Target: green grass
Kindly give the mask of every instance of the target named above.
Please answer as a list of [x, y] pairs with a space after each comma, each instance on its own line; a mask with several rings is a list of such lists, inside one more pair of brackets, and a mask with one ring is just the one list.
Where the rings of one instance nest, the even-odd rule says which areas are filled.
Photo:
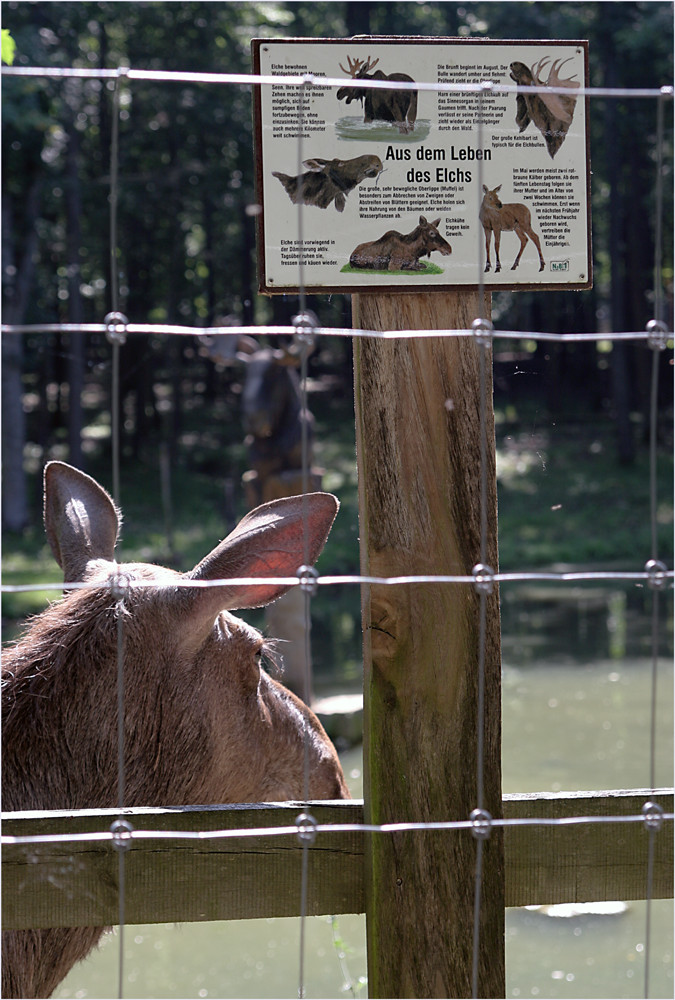
[[[570, 425], [553, 428], [544, 434], [500, 433], [497, 451], [500, 565], [503, 570], [526, 569], [559, 564], [616, 566], [639, 571], [651, 556], [651, 541], [648, 456], [646, 447], [638, 453], [634, 465], [622, 465], [617, 461], [611, 425], [599, 426]], [[672, 566], [673, 480], [673, 454], [663, 449], [658, 458], [657, 520], [659, 556]]]
[[[63, 578], [58, 566], [54, 560], [40, 525], [27, 530], [20, 538], [9, 537], [3, 542], [2, 575], [3, 584], [10, 584], [14, 586], [33, 585], [39, 583], [61, 583]], [[42, 610], [48, 602], [57, 599], [60, 595], [60, 591], [39, 589], [15, 593], [3, 593], [2, 598], [2, 614], [3, 622], [15, 622], [35, 614]]]
[[341, 269], [341, 273], [366, 274], [415, 277], [440, 274], [444, 273], [442, 268], [434, 263], [428, 261], [423, 263], [422, 269], [418, 270], [405, 269], [392, 271], [385, 269], [378, 270], [352, 267], [349, 263]]

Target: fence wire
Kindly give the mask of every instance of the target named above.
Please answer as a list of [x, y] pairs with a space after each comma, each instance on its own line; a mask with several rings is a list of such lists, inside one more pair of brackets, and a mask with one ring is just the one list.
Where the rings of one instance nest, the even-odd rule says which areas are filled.
[[[344, 80], [306, 74], [268, 77], [244, 74], [149, 71], [123, 66], [113, 69], [2, 66], [2, 75], [57, 78], [82, 77], [112, 80], [113, 115], [110, 160], [110, 232], [109, 245], [111, 310], [101, 323], [1, 325], [1, 333], [13, 335], [64, 333], [105, 334], [111, 345], [111, 408], [113, 497], [118, 503], [120, 491], [119, 355], [129, 334], [174, 336], [217, 335], [293, 335], [302, 346], [301, 388], [303, 408], [307, 408], [307, 359], [313, 338], [327, 336], [388, 339], [438, 337], [473, 337], [479, 348], [480, 396], [480, 557], [471, 575], [415, 575], [391, 577], [318, 574], [307, 566], [307, 554], [297, 577], [268, 577], [268, 582], [301, 587], [305, 593], [305, 701], [311, 693], [310, 626], [311, 598], [318, 586], [357, 585], [461, 584], [475, 588], [479, 597], [478, 740], [476, 766], [476, 807], [467, 820], [373, 824], [318, 824], [309, 811], [309, 733], [305, 724], [304, 802], [295, 824], [280, 827], [191, 831], [135, 830], [125, 817], [124, 710], [124, 601], [129, 589], [158, 584], [127, 580], [121, 572], [109, 581], [117, 604], [118, 640], [118, 818], [108, 829], [85, 833], [0, 837], [3, 846], [110, 841], [119, 858], [119, 942], [118, 994], [124, 996], [125, 854], [135, 840], [199, 841], [267, 837], [299, 837], [302, 847], [298, 997], [305, 997], [305, 924], [307, 905], [309, 847], [324, 833], [390, 834], [399, 832], [464, 830], [471, 832], [476, 841], [472, 977], [472, 996], [478, 997], [479, 928], [482, 875], [482, 847], [492, 829], [641, 823], [649, 833], [644, 896], [647, 900], [644, 994], [649, 996], [651, 906], [655, 839], [664, 822], [675, 818], [648, 799], [639, 815], [495, 818], [484, 810], [484, 680], [487, 598], [494, 585], [525, 582], [643, 581], [652, 591], [651, 654], [651, 702], [648, 788], [655, 793], [656, 719], [661, 594], [672, 587], [674, 575], [659, 558], [657, 535], [657, 437], [659, 356], [671, 337], [665, 322], [661, 275], [663, 232], [664, 105], [673, 99], [673, 88], [577, 88], [576, 95], [593, 98], [644, 98], [658, 101], [655, 195], [654, 316], [644, 330], [628, 332], [580, 332], [560, 334], [537, 331], [501, 331], [479, 313], [470, 329], [382, 331], [321, 326], [307, 308], [302, 252], [298, 258], [299, 311], [292, 325], [202, 326], [134, 323], [120, 312], [119, 242], [118, 238], [120, 82], [146, 81], [261, 86], [293, 86], [298, 88], [298, 122], [302, 124], [303, 93], [314, 85], [342, 88]], [[496, 339], [567, 343], [646, 341], [653, 352], [649, 407], [649, 505], [651, 552], [642, 570], [611, 571], [501, 573], [485, 564], [488, 544], [487, 487], [489, 477], [486, 402], [487, 368]], [[410, 89], [477, 94], [480, 107], [484, 95], [542, 90], [487, 82], [476, 84], [401, 83], [363, 79], [358, 85], [378, 89]], [[1, 585], [2, 593], [83, 589], [91, 584]], [[233, 586], [261, 581], [240, 578], [217, 581], [181, 581], [170, 586]], [[310, 458], [307, 431], [303, 426], [302, 450], [303, 494], [308, 492]], [[482, 244], [479, 240], [476, 281], [482, 310], [484, 284]], [[300, 127], [297, 145], [298, 174], [302, 173], [303, 141]], [[298, 234], [302, 248], [304, 205], [298, 204]], [[547, 93], [569, 94], [565, 88], [546, 87]], [[308, 550], [307, 520], [305, 516], [305, 554]], [[480, 192], [483, 162], [478, 161]], [[479, 113], [479, 135], [484, 126]]]

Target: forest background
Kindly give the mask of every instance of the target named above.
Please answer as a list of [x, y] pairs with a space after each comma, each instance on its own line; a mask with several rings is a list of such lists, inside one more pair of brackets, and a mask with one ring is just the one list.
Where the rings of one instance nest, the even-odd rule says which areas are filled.
[[[671, 2], [575, 3], [311, 2], [231, 2], [3, 2], [2, 23], [16, 43], [15, 65], [251, 72], [250, 40], [254, 37], [343, 37], [366, 34], [589, 40], [591, 87], [657, 88], [673, 83], [673, 11]], [[642, 343], [546, 344], [527, 338], [495, 343], [494, 365], [502, 570], [566, 564], [642, 569], [650, 551], [647, 428], [651, 351]], [[287, 324], [298, 309], [297, 296], [264, 298], [256, 294], [251, 87], [135, 81], [121, 90], [118, 229], [121, 309], [132, 322], [205, 326], [226, 322]], [[2, 192], [3, 322], [8, 323], [99, 323], [112, 307], [109, 283], [109, 203], [112, 94], [104, 80], [2, 78]], [[242, 368], [214, 365], [197, 337], [133, 336], [121, 351], [121, 500], [125, 513], [124, 556], [191, 567], [246, 510], [240, 478], [247, 465], [241, 420]], [[585, 292], [494, 292], [493, 319], [499, 329], [557, 332], [642, 330], [653, 316], [655, 279], [664, 291], [667, 325], [672, 331], [672, 102], [665, 102], [664, 256], [655, 275], [656, 100], [596, 98], [590, 106], [594, 288]], [[81, 467], [110, 487], [111, 445], [110, 346], [103, 335], [43, 334], [2, 337], [3, 563], [6, 583], [59, 579], [41, 528], [41, 472], [45, 461], [56, 457]], [[316, 459], [325, 470], [324, 487], [338, 494], [344, 506], [323, 559], [330, 572], [359, 572], [351, 340], [335, 337], [321, 340], [310, 360], [309, 403], [317, 421]], [[672, 553], [672, 351], [660, 354], [658, 515], [661, 559]], [[358, 637], [357, 593], [325, 624], [336, 661]], [[350, 296], [309, 297], [321, 325], [351, 326]], [[6, 596], [3, 615], [11, 621], [43, 604], [41, 593]]]

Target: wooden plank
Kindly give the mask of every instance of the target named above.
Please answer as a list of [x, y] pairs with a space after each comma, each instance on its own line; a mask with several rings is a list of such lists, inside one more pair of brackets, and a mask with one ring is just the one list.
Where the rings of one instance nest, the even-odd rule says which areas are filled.
[[[411, 574], [469, 574], [480, 560], [481, 473], [479, 346], [472, 338], [432, 338], [355, 340], [355, 377], [362, 574], [383, 577]], [[479, 802], [476, 780], [479, 624], [479, 598], [473, 586], [422, 583], [403, 587], [374, 585], [363, 590], [364, 666], [364, 771], [367, 821], [466, 819]], [[369, 995], [373, 997], [472, 996], [474, 877], [478, 842], [470, 835], [428, 833], [372, 837], [367, 862], [366, 889]], [[406, 295], [362, 294], [352, 296], [354, 328], [377, 330], [468, 328], [478, 315], [489, 315], [489, 295], [482, 304], [474, 291]], [[504, 996], [504, 904], [502, 835], [497, 829], [484, 844], [478, 994], [483, 997]], [[499, 609], [496, 587], [488, 599], [485, 667], [484, 806], [494, 818], [501, 815], [501, 725]], [[490, 351], [486, 351], [484, 387], [488, 483], [486, 512], [489, 546], [486, 561], [496, 569], [496, 488]]]
[[[127, 923], [190, 921], [299, 915], [302, 847], [296, 835], [254, 838], [202, 840], [135, 840], [126, 856], [125, 905]], [[82, 842], [71, 844], [46, 844], [3, 848], [2, 883], [4, 928], [105, 925], [118, 922], [118, 857], [110, 842]], [[324, 834], [309, 853], [308, 910], [310, 914], [363, 911], [362, 835], [356, 834]], [[137, 809], [123, 811], [135, 828], [142, 830], [214, 830], [293, 826], [303, 806], [288, 803], [265, 806], [238, 806], [155, 810]], [[5, 815], [2, 833], [16, 835], [107, 830], [120, 813], [114, 810]], [[339, 804], [311, 803], [311, 812], [318, 823], [350, 822], [362, 819], [362, 805], [348, 802]]]
[[[646, 895], [646, 870], [649, 835], [643, 823], [625, 824], [597, 824], [544, 827], [510, 827], [505, 832], [507, 905], [513, 906], [575, 902], [643, 899]], [[647, 791], [591, 792], [506, 796], [504, 803], [505, 817], [559, 818], [573, 816], [601, 817], [639, 815], [646, 800], [657, 801], [666, 812], [673, 812], [673, 793], [662, 790], [653, 795]], [[666, 821], [655, 839], [653, 898], [673, 898], [673, 824]]]
[[[295, 837], [274, 841], [270, 838], [221, 841], [135, 841], [130, 852], [125, 891], [129, 923], [144, 923], [300, 915], [297, 865], [301, 850]], [[512, 827], [505, 830], [506, 906], [554, 903], [644, 898], [646, 890], [646, 833], [642, 824], [598, 826]], [[2, 907], [4, 928], [117, 923], [117, 857], [109, 841], [85, 844], [4, 846], [2, 862]], [[314, 913], [364, 912], [365, 835], [357, 834], [322, 835], [310, 851], [310, 899]], [[504, 818], [639, 815], [646, 799], [655, 797], [666, 813], [673, 813], [673, 791], [570, 793], [504, 796]], [[294, 824], [298, 805], [277, 805], [170, 810], [134, 809], [124, 813], [135, 828], [150, 830], [206, 830], [264, 828]], [[108, 829], [118, 812], [96, 811], [3, 814], [4, 836], [67, 835]], [[653, 898], [673, 898], [673, 822], [667, 820], [655, 840]], [[363, 823], [363, 802], [354, 801], [330, 805], [312, 803], [311, 812], [320, 822]], [[577, 837], [583, 842], [583, 852], [574, 849]]]

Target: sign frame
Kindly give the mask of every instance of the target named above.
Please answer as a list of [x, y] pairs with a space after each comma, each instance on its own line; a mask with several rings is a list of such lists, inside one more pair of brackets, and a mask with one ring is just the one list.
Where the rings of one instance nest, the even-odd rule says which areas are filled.
[[[312, 77], [306, 91], [301, 83], [290, 98], [284, 95], [288, 88], [264, 84], [254, 87], [254, 154], [257, 209], [258, 291], [264, 295], [299, 293], [299, 252], [303, 252], [303, 289], [309, 294], [387, 292], [394, 293], [472, 290], [585, 290], [593, 285], [589, 145], [588, 40], [493, 39], [399, 36], [359, 36], [355, 38], [280, 38], [251, 40], [254, 74]], [[562, 82], [569, 72], [576, 82], [555, 84], [550, 100], [567, 101], [564, 108], [572, 108], [571, 124], [563, 127], [558, 148], [552, 153], [530, 92], [487, 90], [480, 103], [488, 122], [462, 132], [458, 104], [476, 107], [478, 93], [420, 89], [418, 121], [373, 121], [358, 132], [365, 99], [335, 105], [335, 116], [308, 110], [302, 142], [303, 164], [298, 163], [297, 119], [292, 102], [303, 89], [304, 108], [314, 108], [309, 95], [336, 95], [336, 88], [316, 83], [321, 76], [334, 79], [364, 57], [359, 72], [370, 69], [384, 56], [379, 68], [423, 60], [430, 66], [429, 74], [405, 74], [410, 83], [475, 83], [491, 77], [483, 74], [492, 53], [493, 60], [501, 56], [501, 70], [521, 67], [523, 72], [545, 60], [542, 74], [554, 67]], [[353, 234], [353, 245], [375, 242], [379, 230], [412, 237], [422, 223], [433, 223], [451, 250], [405, 262], [402, 269], [391, 274], [372, 268], [365, 257], [364, 269], [356, 273], [336, 235], [348, 214], [364, 230]], [[371, 173], [350, 188], [353, 177], [338, 182], [347, 189], [341, 197], [332, 185], [319, 194], [327, 206], [305, 201], [300, 210], [292, 194], [309, 161], [316, 177], [321, 178], [320, 150], [324, 164], [344, 150], [344, 160], [380, 160], [374, 182]], [[501, 268], [496, 270], [494, 232], [490, 232], [490, 266], [478, 277], [479, 259], [484, 268], [487, 228], [479, 219], [481, 204], [476, 183], [479, 177], [486, 190], [499, 179], [501, 243]], [[451, 206], [453, 195], [444, 195], [439, 184], [420, 183], [419, 192], [429, 189], [429, 208], [423, 211], [424, 197], [404, 204], [407, 210], [396, 213], [396, 193], [404, 191], [405, 177], [437, 178], [470, 178], [451, 186], [460, 215], [440, 211], [441, 225], [431, 192], [439, 191], [438, 203]], [[518, 233], [518, 220], [510, 228], [502, 222], [504, 206], [522, 211], [526, 197], [531, 209], [532, 228], [539, 227], [541, 273], [533, 240]], [[468, 237], [473, 241], [462, 267], [474, 271], [468, 280], [458, 279], [457, 265]], [[388, 185], [378, 202], [377, 188], [385, 169], [399, 179], [399, 185]], [[563, 61], [555, 56], [558, 49], [574, 50], [573, 70], [562, 70]], [[284, 150], [285, 182], [270, 168], [278, 164], [272, 152]], [[497, 48], [520, 50], [524, 59], [507, 64]], [[414, 89], [388, 91], [378, 87], [362, 88], [362, 94], [409, 94]], [[498, 173], [493, 166], [497, 152], [502, 157], [506, 146], [515, 147]], [[334, 260], [321, 261], [333, 233], [338, 252], [329, 251]], [[465, 140], [477, 132], [484, 139], [482, 150]], [[406, 156], [407, 175], [397, 161], [388, 162], [392, 155]], [[493, 83], [514, 86], [514, 79], [504, 73]], [[560, 206], [572, 206], [573, 221], [565, 220]], [[433, 107], [431, 119], [422, 117], [422, 102]], [[568, 278], [551, 270], [554, 265], [572, 270]], [[523, 258], [511, 265], [521, 239]], [[323, 57], [323, 47], [334, 49], [333, 60]], [[398, 57], [397, 47], [408, 48], [407, 59]], [[445, 153], [443, 165], [436, 165], [432, 158]], [[302, 210], [303, 224], [290, 222]], [[542, 212], [551, 212], [542, 231]], [[447, 138], [438, 141], [440, 122]], [[555, 155], [565, 152], [556, 170]], [[561, 55], [568, 63], [573, 56], [564, 50]], [[430, 48], [436, 48], [436, 63], [434, 67]], [[582, 96], [575, 96], [575, 87], [583, 88]], [[349, 276], [335, 280], [346, 269]], [[354, 134], [349, 133], [349, 121], [353, 122]], [[483, 152], [486, 162], [476, 162]], [[423, 260], [424, 273], [416, 267]], [[310, 137], [323, 134], [321, 141]], [[418, 239], [430, 239], [425, 232]]]

